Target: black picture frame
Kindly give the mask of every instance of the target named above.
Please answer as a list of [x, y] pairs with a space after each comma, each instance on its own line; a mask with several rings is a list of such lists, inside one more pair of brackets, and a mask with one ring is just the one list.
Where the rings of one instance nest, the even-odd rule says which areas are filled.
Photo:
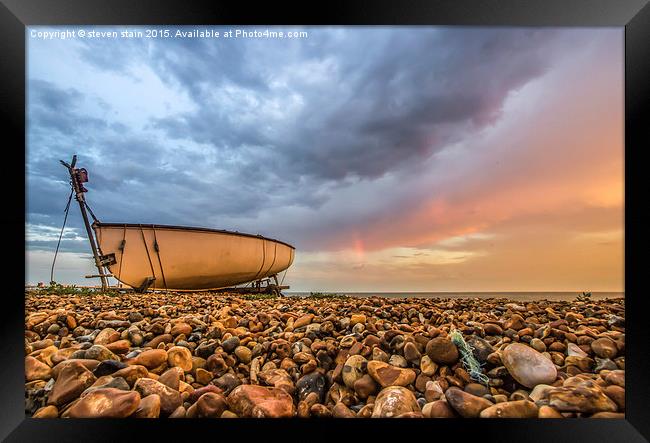
[[[3, 308], [0, 317], [0, 395], [3, 405], [0, 415], [0, 437], [9, 441], [119, 441], [143, 438], [158, 439], [178, 434], [187, 438], [216, 439], [236, 438], [244, 441], [253, 438], [252, 433], [265, 433], [254, 438], [310, 439], [314, 435], [327, 438], [372, 438], [371, 434], [380, 435], [389, 428], [411, 438], [421, 431], [426, 438], [467, 438], [504, 441], [584, 441], [635, 442], [650, 439], [650, 385], [647, 381], [650, 363], [642, 287], [644, 217], [635, 202], [644, 198], [641, 155], [650, 145], [643, 115], [648, 115], [650, 80], [650, 7], [647, 0], [414, 0], [407, 2], [381, 0], [338, 0], [318, 3], [206, 1], [185, 2], [166, 0], [127, 1], [73, 0], [0, 0], [0, 68], [4, 148], [2, 157], [4, 209], [0, 222], [5, 246], [9, 246], [3, 257], [8, 266], [3, 285]], [[109, 25], [130, 24], [224, 24], [439, 25], [504, 26], [612, 26], [625, 28], [625, 281], [627, 321], [626, 353], [628, 357], [626, 377], [631, 388], [626, 391], [626, 420], [620, 420], [488, 420], [472, 420], [469, 424], [455, 420], [368, 421], [268, 420], [167, 421], [103, 420], [41, 420], [26, 418], [24, 412], [24, 299], [18, 276], [25, 269], [19, 253], [25, 227], [25, 172], [19, 166], [25, 155], [25, 27], [33, 25], [77, 25], [82, 24]]]

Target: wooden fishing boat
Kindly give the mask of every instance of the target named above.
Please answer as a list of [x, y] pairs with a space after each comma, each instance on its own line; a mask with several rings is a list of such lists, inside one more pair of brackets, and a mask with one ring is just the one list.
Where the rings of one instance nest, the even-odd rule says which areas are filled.
[[[251, 282], [250, 292], [277, 292], [289, 288], [278, 283], [277, 275], [288, 268], [294, 260], [295, 248], [287, 243], [257, 235], [205, 228], [161, 225], [100, 222], [90, 209], [85, 197], [87, 190], [82, 184], [88, 182], [88, 172], [83, 168], [76, 168], [76, 154], [70, 163], [59, 161], [68, 169], [72, 189], [66, 209], [66, 217], [73, 194], [79, 204], [98, 274], [85, 277], [101, 279], [102, 289], [108, 289], [108, 277], [112, 277], [142, 293], [148, 289], [179, 290], [216, 290]], [[87, 210], [95, 222], [90, 226]], [[53, 282], [54, 261], [51, 269]]]
[[229, 231], [204, 228], [142, 224], [96, 223], [92, 225], [97, 240], [100, 253], [112, 275], [122, 283], [135, 288], [186, 290], [217, 289], [272, 277], [287, 269], [293, 262], [295, 249], [289, 244], [261, 236]]

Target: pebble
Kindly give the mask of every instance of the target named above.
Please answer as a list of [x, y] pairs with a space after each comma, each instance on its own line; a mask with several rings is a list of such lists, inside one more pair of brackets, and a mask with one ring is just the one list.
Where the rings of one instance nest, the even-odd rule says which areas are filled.
[[476, 418], [485, 409], [493, 405], [493, 403], [486, 399], [466, 392], [456, 387], [451, 387], [444, 392], [444, 394], [447, 402], [459, 415], [465, 418]]
[[[192, 355], [189, 349], [179, 346], [172, 346], [167, 352], [167, 363], [169, 367], [178, 367], [187, 372], [191, 371], [192, 367]], [[155, 367], [159, 365], [153, 366]]]
[[391, 418], [409, 412], [421, 412], [421, 411], [413, 392], [406, 388], [399, 386], [391, 386], [383, 389], [376, 397], [372, 414], [372, 418]]
[[618, 408], [616, 403], [606, 395], [596, 383], [590, 380], [572, 378], [575, 380], [569, 379], [565, 380], [563, 387], [559, 387], [550, 391], [547, 396], [549, 405], [561, 412], [578, 412], [585, 413], [608, 412], [617, 412]]
[[25, 378], [27, 382], [38, 380], [48, 380], [52, 375], [52, 369], [46, 364], [41, 362], [35, 358], [28, 355], [25, 359]]
[[346, 386], [350, 388], [354, 388], [354, 383], [363, 376], [366, 371], [369, 362], [361, 355], [353, 355], [346, 360], [341, 372], [342, 379]]
[[141, 397], [138, 392], [130, 391], [124, 391], [112, 388], [105, 388], [92, 391], [72, 405], [67, 412], [67, 416], [71, 418], [126, 418], [136, 411], [140, 403]]
[[313, 372], [300, 378], [296, 384], [296, 391], [300, 400], [305, 399], [309, 394], [314, 393], [318, 396], [318, 402], [324, 401], [326, 381], [324, 376], [318, 372]]
[[426, 403], [422, 409], [422, 413], [424, 417], [429, 418], [453, 418], [458, 417], [454, 410], [447, 401], [441, 400], [437, 400], [429, 403]]
[[152, 394], [141, 399], [140, 403], [133, 416], [136, 418], [156, 418], [160, 417], [161, 401], [160, 397], [156, 394]]
[[603, 337], [595, 340], [591, 343], [591, 348], [598, 357], [612, 359], [616, 357], [618, 350], [615, 342], [609, 338]]
[[196, 418], [220, 418], [225, 410], [229, 407], [226, 398], [221, 394], [213, 392], [207, 392], [200, 397], [196, 402]]
[[426, 346], [426, 353], [432, 361], [439, 364], [450, 365], [454, 364], [458, 360], [459, 356], [458, 351], [456, 347], [449, 338], [443, 337], [436, 337], [429, 341]]
[[274, 418], [293, 417], [295, 414], [295, 409], [292, 397], [282, 389], [251, 385], [240, 385], [233, 390], [227, 397], [227, 402], [230, 410], [240, 417], [267, 418]]
[[396, 367], [384, 362], [376, 361], [370, 361], [367, 365], [368, 374], [378, 383], [383, 387], [394, 386], [406, 386], [411, 384], [415, 381], [416, 375], [412, 369], [405, 369]]
[[[534, 403], [539, 417], [624, 417], [625, 395], [625, 332], [623, 300], [541, 301], [510, 304], [506, 299], [389, 299], [377, 297], [321, 299], [297, 297], [261, 298], [231, 294], [177, 293], [121, 294], [114, 298], [95, 293], [85, 297], [26, 292], [25, 366], [26, 414], [33, 417], [70, 417], [76, 414], [102, 417], [98, 402], [110, 405], [106, 416], [175, 418], [192, 417], [375, 417], [426, 418], [476, 416], [473, 406], [483, 415], [533, 416], [530, 405]], [[459, 330], [481, 364], [481, 372], [489, 377], [488, 387], [471, 378], [448, 334], [454, 329]]]
[[507, 346], [503, 352], [501, 358], [505, 367], [513, 378], [526, 387], [531, 388], [539, 384], [551, 384], [557, 378], [557, 371], [554, 364], [540, 353], [528, 346], [520, 343], [514, 343]]
[[60, 373], [50, 393], [48, 402], [52, 405], [61, 406], [79, 397], [84, 390], [92, 385], [96, 380], [96, 376], [78, 361], [66, 366]]
[[160, 412], [164, 415], [170, 415], [176, 408], [182, 404], [181, 396], [179, 392], [155, 380], [148, 378], [139, 378], [132, 389], [144, 397], [154, 394], [160, 396]]
[[538, 418], [538, 408], [533, 402], [526, 400], [519, 400], [517, 401], [511, 401], [499, 403], [482, 410], [480, 414], [480, 418]]

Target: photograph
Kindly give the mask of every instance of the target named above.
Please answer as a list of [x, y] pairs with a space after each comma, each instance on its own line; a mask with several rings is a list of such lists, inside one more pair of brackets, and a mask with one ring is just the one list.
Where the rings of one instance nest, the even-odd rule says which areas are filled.
[[155, 25], [25, 25], [25, 155], [24, 406], [26, 418], [402, 418], [625, 419], [626, 302], [625, 289], [626, 30], [622, 26], [202, 25]]

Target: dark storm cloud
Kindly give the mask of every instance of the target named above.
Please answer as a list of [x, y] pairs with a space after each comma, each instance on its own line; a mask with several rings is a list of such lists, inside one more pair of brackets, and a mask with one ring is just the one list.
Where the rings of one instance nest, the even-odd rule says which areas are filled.
[[[265, 146], [275, 154], [275, 164], [284, 166], [289, 177], [312, 175], [322, 179], [340, 179], [349, 175], [373, 179], [388, 171], [420, 161], [469, 133], [495, 121], [508, 94], [544, 72], [552, 56], [554, 32], [516, 29], [504, 30], [467, 29], [395, 30], [382, 29], [360, 32], [348, 31], [339, 46], [324, 43], [319, 46], [300, 45], [288, 55], [278, 50], [276, 42], [267, 43], [268, 51], [275, 57], [260, 67], [260, 59], [242, 57], [247, 53], [256, 54], [254, 46], [222, 42], [203, 54], [208, 61], [197, 65], [198, 49], [205, 49], [205, 44], [165, 47], [166, 58], [155, 51], [157, 65], [169, 80], [186, 87], [198, 105], [196, 111], [156, 120], [154, 124], [175, 139], [187, 139], [233, 149], [246, 145]], [[290, 117], [293, 123], [270, 135], [257, 129], [264, 121], [245, 122], [237, 118], [238, 111], [247, 111], [245, 102], [240, 102], [241, 109], [224, 107], [220, 101], [211, 99], [209, 92], [233, 84], [261, 100], [262, 105], [281, 93], [294, 93], [303, 98], [305, 106]], [[306, 77], [330, 77], [314, 85], [281, 73], [285, 66], [296, 62], [290, 69], [303, 69]], [[274, 90], [271, 83], [279, 79], [290, 81], [286, 90]], [[331, 72], [325, 72], [323, 66], [329, 58], [337, 67]], [[218, 58], [221, 49], [230, 45], [230, 51]]]
[[[332, 187], [413, 169], [444, 147], [497, 120], [507, 95], [549, 69], [557, 50], [555, 30], [426, 28], [372, 28], [340, 30], [311, 28], [306, 40], [92, 40], [83, 42], [79, 54], [89, 73], [99, 71], [138, 80], [137, 66], [147, 65], [168, 87], [191, 100], [195, 110], [147, 116], [144, 126], [102, 117], [110, 114], [112, 104], [70, 86], [63, 87], [41, 79], [29, 79], [28, 103], [28, 215], [30, 222], [59, 228], [68, 191], [66, 172], [57, 160], [69, 160], [73, 153], [80, 153], [80, 165], [90, 170], [89, 200], [100, 220], [166, 224], [205, 225], [237, 230], [225, 223], [232, 219], [249, 219], [247, 226], [259, 231], [264, 221], [256, 221], [265, 210], [279, 207], [318, 208], [328, 200]], [[301, 229], [299, 237], [336, 231], [336, 225]], [[83, 232], [77, 207], [67, 223], [76, 232]], [[52, 249], [52, 240], [31, 240], [30, 246]], [[63, 250], [77, 250], [78, 244], [68, 239]]]

